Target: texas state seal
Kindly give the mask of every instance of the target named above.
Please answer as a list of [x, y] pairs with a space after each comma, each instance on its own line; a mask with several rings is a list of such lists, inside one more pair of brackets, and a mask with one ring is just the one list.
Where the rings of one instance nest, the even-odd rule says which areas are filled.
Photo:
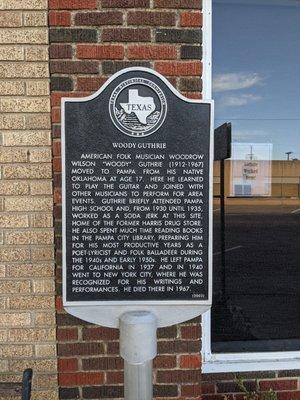
[[129, 136], [136, 137], [143, 137], [151, 135], [161, 127], [165, 120], [167, 112], [167, 103], [165, 95], [160, 87], [155, 83], [148, 79], [140, 77], [135, 77], [122, 82], [115, 88], [110, 97], [109, 104], [109, 111], [111, 119], [116, 128], [123, 133]]

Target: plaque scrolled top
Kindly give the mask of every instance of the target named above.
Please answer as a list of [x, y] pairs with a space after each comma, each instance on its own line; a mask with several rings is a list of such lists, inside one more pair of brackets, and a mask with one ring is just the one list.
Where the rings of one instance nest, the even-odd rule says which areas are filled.
[[212, 292], [212, 222], [213, 102], [209, 100], [192, 100], [184, 97], [161, 75], [147, 68], [133, 67], [117, 72], [93, 95], [82, 98], [62, 98], [62, 166], [63, 218], [63, 303], [67, 312], [84, 320], [105, 326], [118, 327], [121, 314], [132, 311], [149, 311], [155, 315], [159, 326], [166, 326], [188, 320], [208, 310], [211, 306]]

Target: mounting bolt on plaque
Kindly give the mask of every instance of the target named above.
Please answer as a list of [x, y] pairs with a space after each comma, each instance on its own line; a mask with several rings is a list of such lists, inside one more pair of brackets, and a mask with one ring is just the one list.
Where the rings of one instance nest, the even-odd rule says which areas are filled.
[[152, 400], [153, 395], [152, 374], [152, 360], [157, 356], [157, 340], [156, 336], [157, 324], [156, 316], [149, 312], [138, 311], [125, 313], [120, 317], [120, 354], [124, 361], [124, 384], [125, 400]]

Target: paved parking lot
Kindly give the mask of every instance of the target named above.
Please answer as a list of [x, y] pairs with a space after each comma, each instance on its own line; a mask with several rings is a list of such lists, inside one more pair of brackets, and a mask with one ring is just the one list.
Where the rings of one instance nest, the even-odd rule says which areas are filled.
[[222, 273], [220, 239], [220, 212], [218, 208], [214, 213], [214, 294], [215, 299], [213, 325], [213, 336], [215, 341], [238, 340], [262, 340], [273, 339], [277, 340], [298, 338], [300, 329], [300, 209], [294, 206], [226, 206], [226, 264], [225, 273], [226, 279], [225, 294], [220, 280]]

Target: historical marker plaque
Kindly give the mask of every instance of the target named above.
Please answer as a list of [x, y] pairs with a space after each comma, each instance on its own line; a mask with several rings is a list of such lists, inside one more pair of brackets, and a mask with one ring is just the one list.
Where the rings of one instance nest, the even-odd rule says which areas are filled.
[[63, 185], [64, 301], [64, 305], [145, 303], [209, 303], [211, 294], [210, 247], [211, 225], [210, 220], [212, 152], [211, 137], [211, 103], [191, 100], [182, 97], [163, 77], [147, 69], [134, 68], [125, 70], [111, 78], [99, 91], [90, 97], [63, 99]]

